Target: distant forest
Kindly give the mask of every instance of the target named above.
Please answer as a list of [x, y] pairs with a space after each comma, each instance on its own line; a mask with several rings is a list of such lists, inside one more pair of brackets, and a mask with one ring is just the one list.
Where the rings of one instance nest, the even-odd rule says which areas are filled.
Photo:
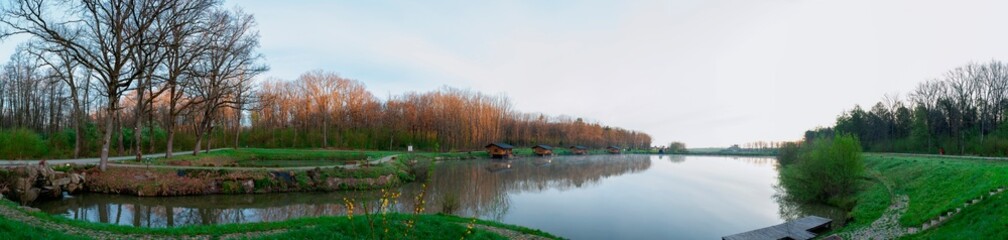
[[898, 95], [888, 95], [869, 109], [857, 106], [838, 117], [834, 126], [807, 131], [804, 139], [813, 139], [824, 136], [832, 136], [836, 133], [848, 133], [857, 136], [865, 151], [882, 152], [897, 152], [937, 154], [942, 152], [949, 154], [998, 156], [1008, 156], [1008, 79], [1008, 65], [998, 60], [985, 63], [973, 63], [958, 67], [938, 78], [920, 83], [917, 87], [903, 98]]
[[521, 146], [537, 144], [602, 146], [613, 145], [629, 148], [648, 148], [652, 138], [647, 134], [568, 117], [557, 117], [515, 111], [507, 98], [447, 87], [432, 92], [412, 92], [382, 100], [367, 91], [363, 83], [323, 71], [311, 71], [294, 80], [271, 79], [255, 82], [256, 76], [268, 70], [259, 49], [259, 36], [254, 17], [238, 9], [228, 10], [217, 0], [150, 1], [76, 1], [72, 2], [15, 0], [0, 10], [0, 38], [16, 35], [30, 36], [29, 42], [21, 45], [0, 70], [0, 159], [21, 158], [102, 156], [219, 147], [322, 148], [402, 150], [411, 145], [420, 150], [443, 151], [479, 150], [489, 142], [505, 142]]

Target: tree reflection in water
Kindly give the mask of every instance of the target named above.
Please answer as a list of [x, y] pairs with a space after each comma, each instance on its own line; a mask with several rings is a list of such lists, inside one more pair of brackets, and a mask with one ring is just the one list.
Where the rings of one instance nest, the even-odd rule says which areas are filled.
[[829, 218], [833, 220], [832, 229], [838, 229], [845, 225], [848, 219], [847, 213], [841, 209], [836, 207], [822, 204], [806, 203], [795, 200], [788, 195], [788, 190], [779, 184], [774, 186], [776, 192], [772, 197], [778, 204], [778, 212], [781, 218], [789, 221], [803, 217], [812, 215]]
[[[368, 201], [368, 205], [377, 206], [382, 195], [380, 191], [348, 191], [329, 193], [289, 193], [238, 195], [219, 195], [172, 197], [143, 197], [103, 194], [85, 194], [67, 198], [63, 200], [38, 203], [35, 207], [52, 214], [60, 214], [72, 219], [125, 225], [154, 227], [276, 221], [300, 217], [346, 215], [343, 198]], [[428, 180], [426, 213], [442, 212], [442, 206], [438, 205], [446, 196], [453, 195], [458, 203], [456, 214], [463, 216], [477, 216], [482, 218], [500, 220], [510, 209], [510, 195], [526, 192], [561, 191], [595, 186], [603, 179], [615, 176], [643, 172], [651, 167], [651, 160], [649, 155], [598, 155], [594, 156], [571, 156], [502, 160], [449, 161], [435, 164], [433, 173]], [[399, 191], [401, 195], [390, 208], [394, 211], [409, 213], [413, 211], [414, 199], [422, 190], [419, 183], [411, 183], [390, 190]], [[683, 156], [668, 156], [672, 162], [684, 162]]]

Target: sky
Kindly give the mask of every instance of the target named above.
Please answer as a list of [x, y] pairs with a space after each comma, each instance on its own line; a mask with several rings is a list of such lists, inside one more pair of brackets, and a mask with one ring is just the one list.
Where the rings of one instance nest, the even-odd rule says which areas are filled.
[[[1008, 59], [1008, 31], [1004, 31], [1008, 1], [865, 1], [788, 0], [592, 1], [490, 1], [302, 1], [232, 0], [224, 3], [255, 15], [261, 36], [261, 49], [271, 70], [262, 76], [292, 80], [305, 71], [320, 69], [361, 81], [379, 98], [411, 91], [428, 91], [447, 86], [509, 96], [518, 111], [578, 117], [651, 134], [655, 146], [678, 140], [690, 147], [719, 147], [755, 141], [799, 140], [807, 129], [832, 125], [838, 115], [856, 105], [871, 106], [887, 94], [906, 96], [919, 82], [939, 77], [952, 68], [972, 62]], [[22, 37], [0, 42], [0, 58], [6, 59]]]

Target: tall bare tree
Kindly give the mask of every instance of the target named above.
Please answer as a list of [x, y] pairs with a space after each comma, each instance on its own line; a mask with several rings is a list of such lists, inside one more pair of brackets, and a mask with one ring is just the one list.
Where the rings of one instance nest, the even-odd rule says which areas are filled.
[[251, 84], [252, 77], [269, 69], [260, 63], [263, 58], [257, 51], [259, 44], [259, 37], [253, 16], [238, 10], [231, 11], [217, 10], [209, 14], [209, 27], [205, 34], [207, 48], [197, 62], [193, 65], [196, 76], [189, 89], [193, 98], [200, 102], [194, 128], [197, 139], [193, 154], [198, 154], [203, 139], [208, 137], [214, 126], [214, 122], [221, 108], [236, 108], [241, 101], [238, 95], [245, 85]]
[[[9, 8], [4, 9], [0, 21], [8, 28], [4, 34], [27, 34], [46, 42], [57, 45], [65, 49], [73, 59], [92, 71], [101, 85], [102, 93], [106, 98], [104, 113], [107, 119], [116, 114], [120, 107], [118, 103], [122, 95], [144, 72], [137, 69], [145, 69], [142, 62], [137, 62], [135, 55], [141, 53], [146, 35], [159, 16], [168, 9], [171, 1], [151, 0], [135, 0], [127, 1], [105, 0], [57, 1], [31, 0], [14, 0]], [[103, 132], [100, 169], [106, 170], [113, 128], [112, 121], [106, 120]]]

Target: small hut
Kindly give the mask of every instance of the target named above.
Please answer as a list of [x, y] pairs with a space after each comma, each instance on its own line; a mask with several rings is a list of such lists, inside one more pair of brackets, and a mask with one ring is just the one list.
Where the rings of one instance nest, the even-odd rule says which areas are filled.
[[489, 155], [493, 158], [509, 158], [513, 156], [513, 146], [509, 144], [503, 143], [492, 143], [485, 146]]
[[588, 148], [584, 146], [578, 145], [576, 146], [571, 146], [570, 149], [571, 153], [575, 155], [583, 155], [587, 154]]
[[611, 154], [620, 154], [621, 152], [621, 148], [614, 146], [609, 146], [608, 148], [607, 146], [607, 151]]
[[554, 149], [550, 146], [546, 145], [537, 145], [532, 148], [534, 152], [537, 156], [549, 156], [553, 155], [552, 149]]

